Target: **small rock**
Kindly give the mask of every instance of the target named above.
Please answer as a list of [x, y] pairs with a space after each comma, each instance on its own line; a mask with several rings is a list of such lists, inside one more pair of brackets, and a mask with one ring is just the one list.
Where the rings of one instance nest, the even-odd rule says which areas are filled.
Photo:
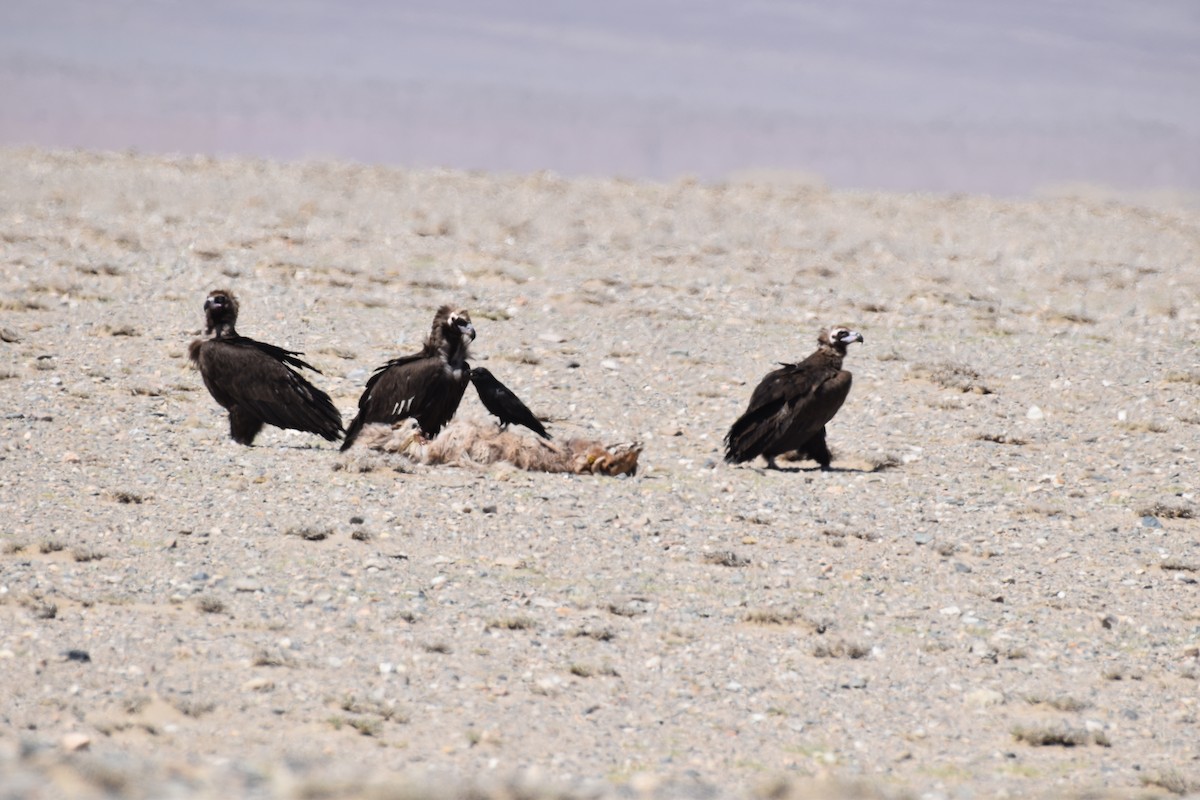
[[650, 612], [654, 607], [654, 603], [646, 599], [637, 597], [611, 602], [608, 607], [609, 612], [617, 616], [630, 617], [634, 617], [644, 615]]
[[967, 706], [979, 709], [983, 709], [1001, 705], [1005, 702], [1005, 698], [1002, 692], [990, 689], [978, 689], [964, 694], [964, 702]]
[[1142, 517], [1140, 525], [1145, 528], [1158, 529], [1163, 527], [1157, 518], [1147, 515]]
[[919, 546], [927, 544], [933, 541], [933, 536], [928, 533], [918, 533], [913, 536], [913, 542]]
[[1038, 406], [1034, 405], [1028, 409], [1026, 415], [1027, 419], [1034, 420], [1040, 420], [1044, 419], [1044, 413]]
[[72, 732], [64, 735], [60, 741], [61, 747], [68, 752], [74, 752], [88, 748], [91, 742], [90, 737], [85, 734], [77, 732]]
[[90, 663], [91, 661], [90, 654], [86, 651], [78, 649], [70, 649], [64, 653], [64, 656], [67, 661], [72, 661], [82, 663]]

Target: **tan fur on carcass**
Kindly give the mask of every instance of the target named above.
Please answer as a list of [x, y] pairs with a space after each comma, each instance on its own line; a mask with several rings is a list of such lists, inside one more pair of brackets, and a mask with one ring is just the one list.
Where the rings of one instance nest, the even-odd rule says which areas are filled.
[[560, 443], [498, 429], [494, 425], [462, 420], [453, 421], [433, 440], [424, 440], [414, 420], [405, 420], [393, 428], [380, 425], [372, 425], [363, 430], [360, 441], [372, 449], [404, 455], [416, 463], [431, 465], [459, 463], [489, 464], [506, 462], [520, 469], [534, 471], [611, 475], [636, 474], [638, 456], [642, 449], [639, 442], [606, 446], [595, 440], [573, 438]]

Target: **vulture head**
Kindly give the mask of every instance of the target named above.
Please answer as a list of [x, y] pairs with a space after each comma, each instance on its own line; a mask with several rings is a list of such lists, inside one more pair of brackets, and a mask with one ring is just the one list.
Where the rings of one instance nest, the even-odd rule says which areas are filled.
[[447, 321], [447, 338], [460, 340], [465, 344], [472, 342], [476, 336], [476, 332], [474, 328], [467, 310], [459, 310], [451, 314]]
[[207, 324], [206, 333], [211, 334], [215, 330], [226, 327], [231, 328], [235, 325], [238, 314], [238, 302], [232, 292], [228, 290], [213, 290], [207, 297], [204, 306]]
[[447, 305], [439, 308], [434, 318], [429, 338], [426, 345], [426, 352], [440, 352], [449, 361], [465, 359], [467, 346], [474, 340], [476, 333], [468, 313], [465, 309], [453, 310]]
[[831, 347], [843, 356], [846, 352], [847, 346], [853, 342], [864, 342], [862, 335], [856, 331], [840, 326], [836, 326], [822, 330], [818, 338], [819, 345], [823, 347]]

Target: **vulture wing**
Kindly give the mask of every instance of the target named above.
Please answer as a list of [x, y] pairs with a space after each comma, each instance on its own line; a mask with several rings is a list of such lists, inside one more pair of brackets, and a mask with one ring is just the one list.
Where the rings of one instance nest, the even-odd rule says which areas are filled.
[[223, 341], [236, 345], [253, 347], [277, 360], [294, 367], [310, 370], [318, 374], [323, 374], [320, 370], [295, 356], [304, 354], [298, 351], [292, 351], [273, 345], [242, 336], [238, 336], [231, 339], [224, 339]]
[[[277, 427], [315, 433], [330, 441], [340, 438], [343, 431], [340, 413], [327, 394], [317, 388], [288, 364], [313, 369], [296, 357], [297, 353], [242, 337], [228, 340], [211, 340], [201, 343], [198, 360], [204, 383], [218, 403], [230, 410], [236, 440], [251, 439], [264, 422]], [[240, 426], [247, 435], [238, 436]]]
[[737, 463], [751, 460], [760, 455], [771, 456], [799, 448], [820, 431], [842, 405], [849, 391], [851, 379], [850, 373], [830, 365], [824, 365], [811, 357], [801, 363], [785, 365], [767, 374], [753, 392], [747, 411], [734, 423], [726, 437], [726, 460]]
[[370, 378], [359, 401], [359, 412], [348, 429], [342, 449], [348, 449], [365, 423], [382, 423], [391, 424], [407, 418], [415, 418], [427, 436], [435, 436], [456, 413], [466, 386], [468, 369], [453, 370], [440, 358], [415, 355], [392, 360], [378, 369]]

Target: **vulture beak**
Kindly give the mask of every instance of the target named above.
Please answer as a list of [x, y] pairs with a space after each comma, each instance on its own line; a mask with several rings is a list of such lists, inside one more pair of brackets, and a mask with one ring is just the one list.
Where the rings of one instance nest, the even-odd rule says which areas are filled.
[[476, 338], [476, 331], [472, 324], [467, 323], [460, 328], [468, 343], [471, 342]]

